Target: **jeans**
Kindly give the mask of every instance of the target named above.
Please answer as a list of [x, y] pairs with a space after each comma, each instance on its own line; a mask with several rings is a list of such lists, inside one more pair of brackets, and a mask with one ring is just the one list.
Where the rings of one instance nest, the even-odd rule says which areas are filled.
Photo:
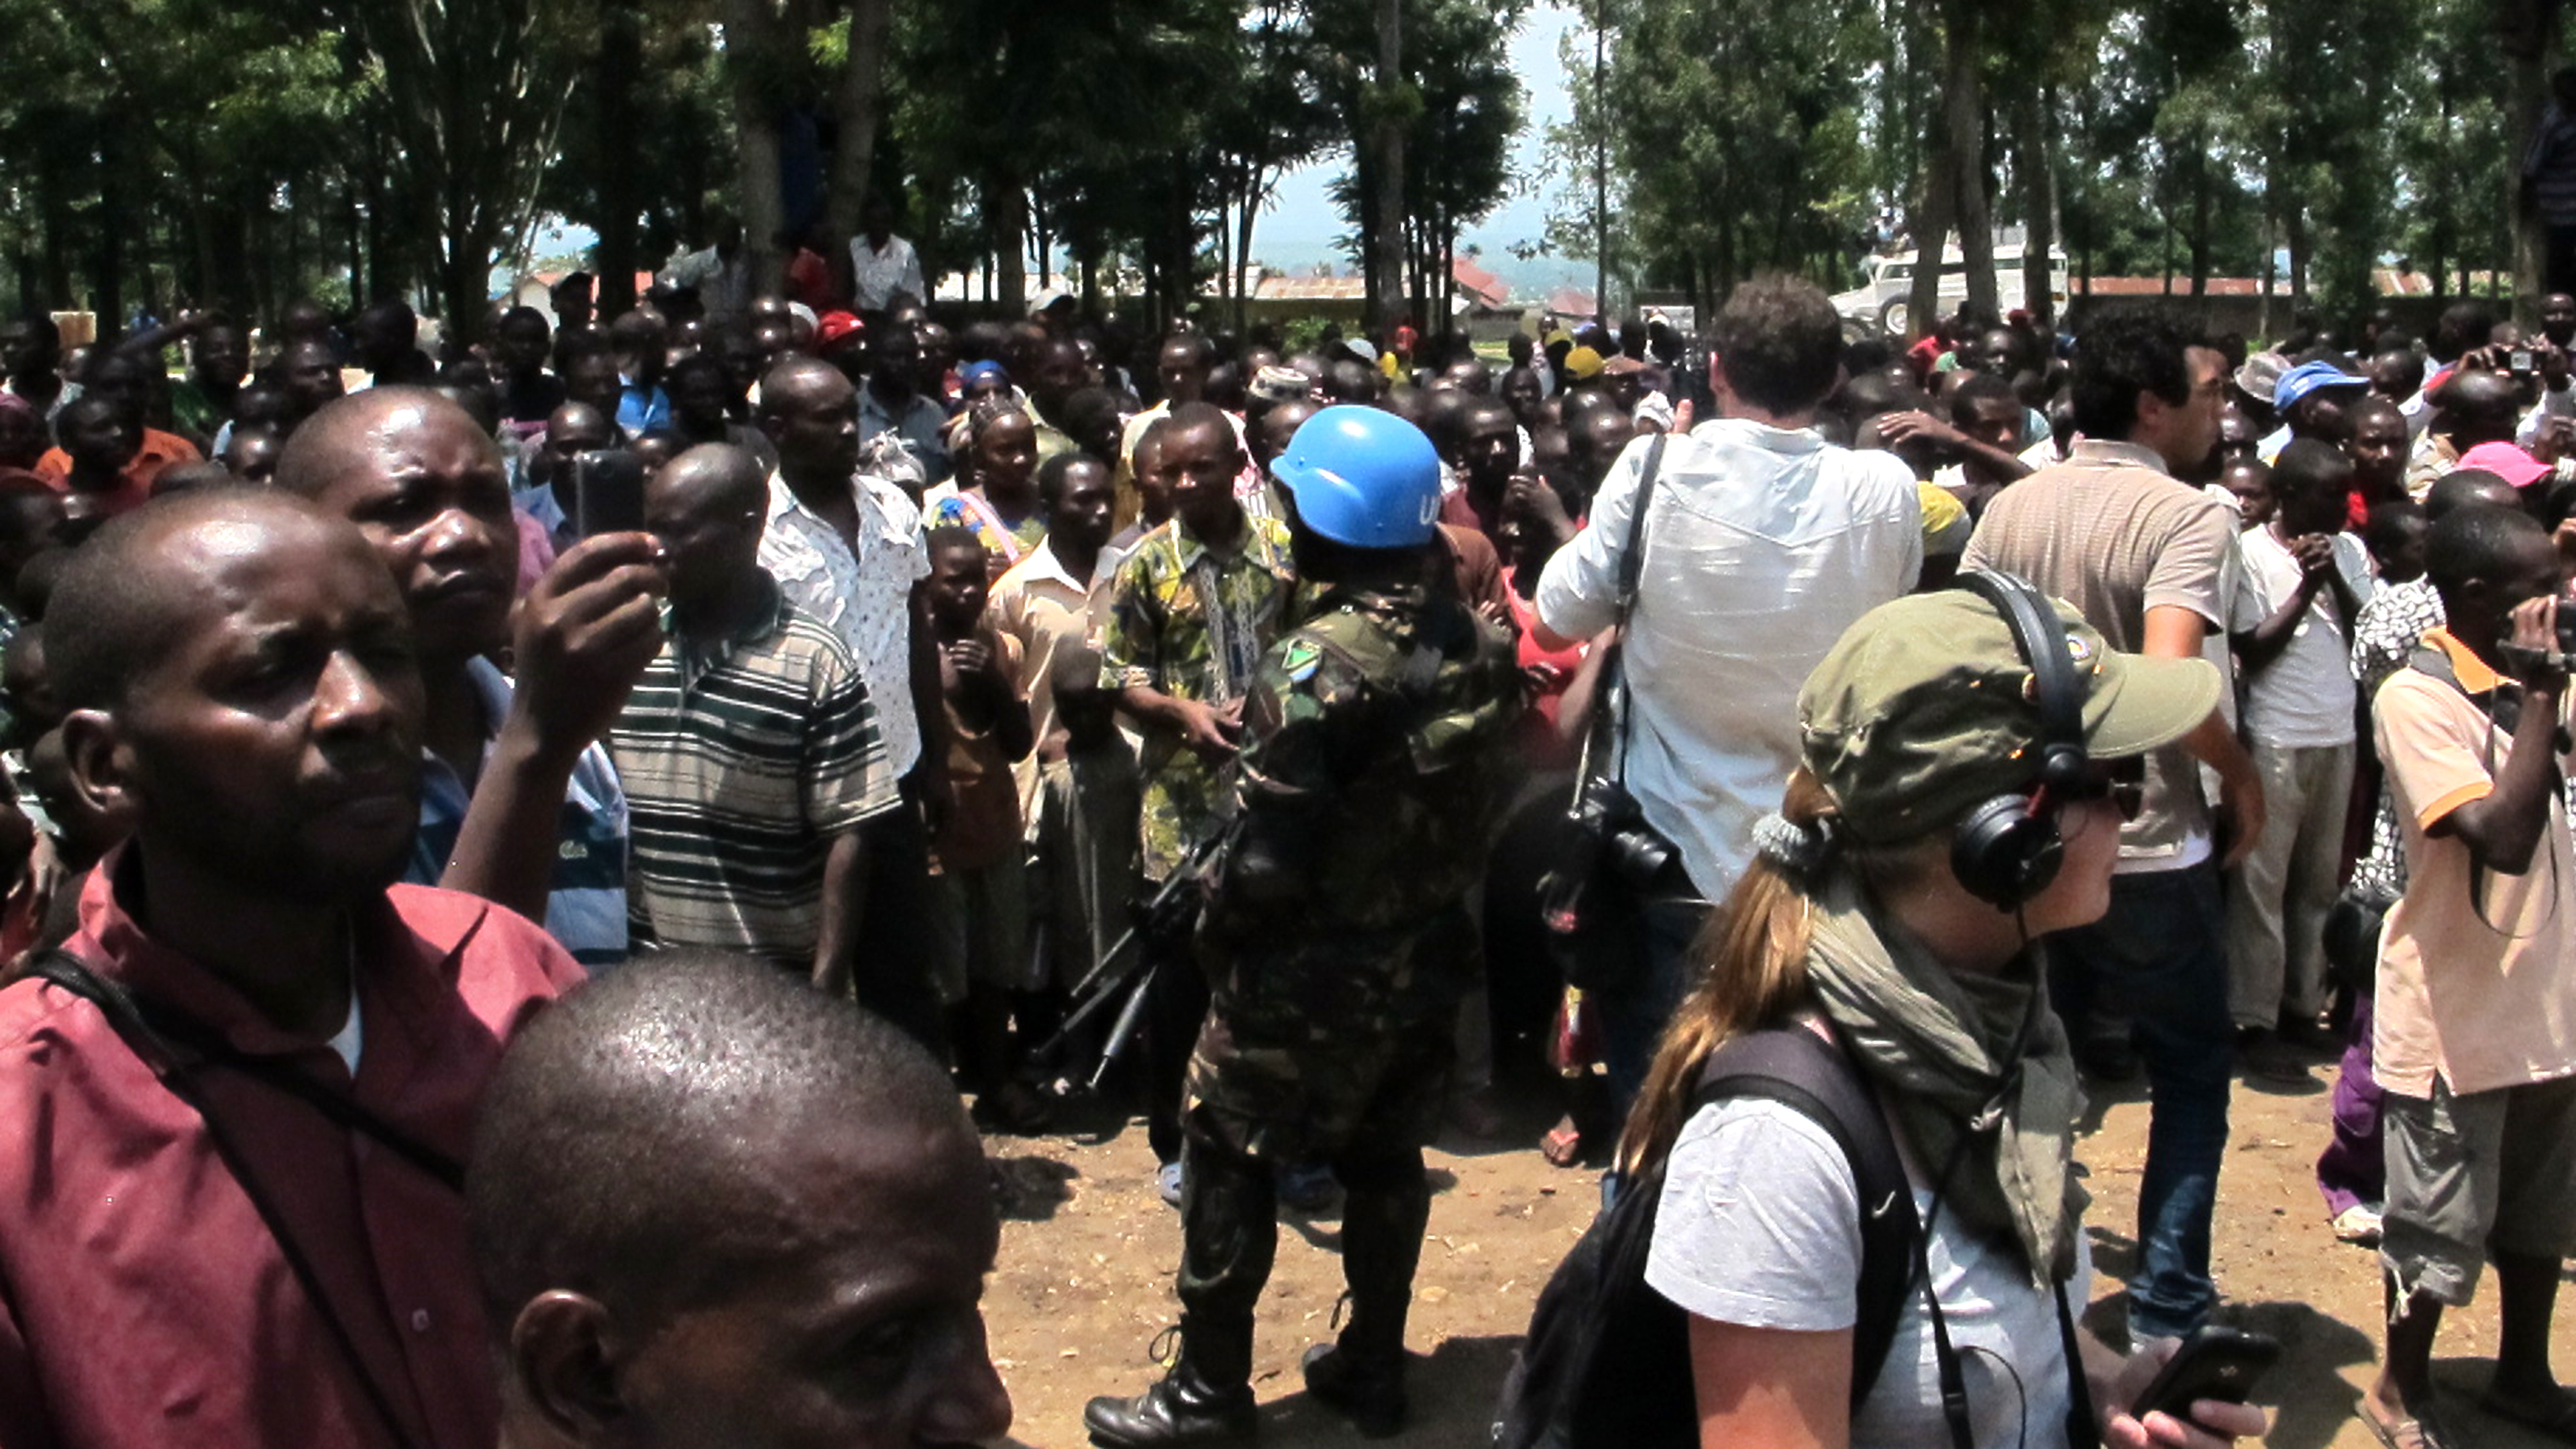
[[1613, 1122], [1623, 1122], [1653, 1059], [1663, 1031], [1695, 978], [1689, 951], [1712, 907], [1692, 895], [1685, 877], [1674, 892], [1656, 892], [1642, 902], [1644, 959], [1638, 977], [1617, 990], [1596, 992], [1601, 1012], [1601, 1051], [1612, 1096]]
[[2152, 1109], [2137, 1228], [2142, 1263], [2130, 1289], [2129, 1326], [2132, 1338], [2184, 1336], [2207, 1320], [2216, 1297], [2208, 1266], [2216, 1183], [2227, 1140], [2233, 1047], [2218, 870], [2213, 861], [2188, 868], [2115, 876], [2110, 909], [2099, 923], [2049, 937], [2051, 993], [2071, 1033], [2094, 1016], [2096, 1003], [2128, 1018], [2150, 1083]]

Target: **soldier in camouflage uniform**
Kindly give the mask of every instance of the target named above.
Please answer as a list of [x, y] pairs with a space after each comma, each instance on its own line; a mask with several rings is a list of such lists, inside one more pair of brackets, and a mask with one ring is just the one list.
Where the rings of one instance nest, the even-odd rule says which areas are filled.
[[1085, 1414], [1094, 1440], [1116, 1446], [1192, 1443], [1250, 1432], [1253, 1311], [1276, 1251], [1274, 1166], [1321, 1158], [1346, 1189], [1343, 1248], [1352, 1312], [1338, 1343], [1308, 1352], [1307, 1387], [1372, 1433], [1393, 1432], [1403, 1421], [1403, 1328], [1430, 1202], [1421, 1152], [1439, 1120], [1458, 1000], [1472, 983], [1475, 938], [1463, 901], [1482, 872], [1500, 797], [1506, 735], [1523, 702], [1509, 641], [1433, 583], [1438, 460], [1417, 428], [1375, 409], [1336, 406], [1306, 423], [1277, 467], [1295, 502], [1297, 570], [1327, 587], [1311, 612], [1264, 660], [1249, 701], [1236, 787], [1240, 833], [1197, 939], [1214, 998], [1190, 1067], [1185, 1115], [1181, 1352], [1169, 1377], [1137, 1399], [1095, 1399]]

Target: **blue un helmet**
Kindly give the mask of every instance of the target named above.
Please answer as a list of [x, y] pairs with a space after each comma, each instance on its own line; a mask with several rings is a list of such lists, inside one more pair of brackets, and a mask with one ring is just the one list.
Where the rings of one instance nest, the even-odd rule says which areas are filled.
[[1325, 408], [1301, 425], [1272, 467], [1275, 478], [1292, 496], [1300, 523], [1319, 536], [1350, 547], [1380, 549], [1416, 547], [1432, 540], [1441, 506], [1440, 460], [1434, 446], [1420, 429], [1393, 414], [1367, 406], [1339, 405]]

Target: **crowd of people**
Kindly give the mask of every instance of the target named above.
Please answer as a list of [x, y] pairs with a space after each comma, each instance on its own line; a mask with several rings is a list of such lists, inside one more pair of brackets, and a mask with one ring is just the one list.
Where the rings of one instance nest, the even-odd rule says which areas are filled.
[[[1304, 1361], [1308, 1388], [1371, 1434], [1407, 1422], [1405, 1324], [1429, 1203], [1421, 1149], [1445, 1126], [1491, 1136], [1503, 1087], [1549, 1094], [1548, 1160], [1608, 1170], [1605, 1220], [1646, 1215], [1641, 1283], [1680, 1369], [1618, 1395], [1645, 1442], [2202, 1445], [2261, 1430], [2258, 1411], [2213, 1401], [2149, 1411], [2140, 1391], [2221, 1306], [2209, 1258], [2234, 1080], [2340, 1064], [2316, 1230], [2378, 1248], [2390, 1289], [2382, 1376], [2360, 1412], [2391, 1449], [2457, 1446], [2429, 1376], [2438, 1324], [2495, 1261], [2504, 1332], [2488, 1411], [2576, 1436], [2546, 1352], [2553, 1290], [2576, 1223], [2576, 963], [2557, 606], [2576, 553], [2576, 298], [2547, 297], [2534, 335], [2464, 302], [2419, 342], [2385, 319], [2254, 349], [2143, 312], [2091, 314], [2072, 332], [1966, 308], [1910, 348], [1851, 339], [1818, 289], [1784, 277], [1741, 284], [1698, 338], [1660, 318], [1511, 335], [1499, 367], [1457, 333], [1230, 337], [1185, 320], [1153, 340], [1052, 297], [1022, 320], [941, 320], [877, 211], [821, 307], [749, 291], [734, 238], [676, 263], [644, 306], [595, 322], [585, 296], [453, 322], [432, 357], [403, 303], [180, 321], [68, 354], [42, 314], [0, 325], [0, 852], [14, 885], [0, 920], [0, 1214], [0, 1442], [63, 1445], [973, 1442], [1010, 1423], [976, 1306], [998, 1239], [977, 1132], [1040, 1133], [1100, 1089], [1137, 1114], [1182, 1228], [1179, 1343], [1160, 1382], [1085, 1411], [1103, 1445], [1215, 1442], [1253, 1431], [1253, 1326], [1282, 1208], [1340, 1212], [1351, 1313]], [[2091, 1281], [2076, 1137], [2084, 1084], [2146, 1077], [2153, 1108], [2122, 1346], [2073, 1326]], [[1870, 1108], [1862, 1125], [1726, 1084], [1784, 1037]], [[1861, 1190], [1897, 1170], [1913, 1266], [1889, 1279]]]

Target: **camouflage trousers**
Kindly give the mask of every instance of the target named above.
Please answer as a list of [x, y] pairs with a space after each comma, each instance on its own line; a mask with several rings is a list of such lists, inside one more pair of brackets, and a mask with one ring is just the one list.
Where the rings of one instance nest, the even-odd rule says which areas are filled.
[[1213, 997], [1190, 1061], [1183, 1112], [1189, 1130], [1247, 1156], [1288, 1163], [1331, 1159], [1352, 1143], [1426, 1145], [1437, 1130], [1454, 1056], [1457, 1005], [1474, 979], [1477, 945], [1471, 917], [1452, 907], [1410, 931], [1342, 934], [1228, 945], [1245, 938], [1202, 931], [1199, 947]]
[[[1196, 1384], [1221, 1392], [1249, 1383], [1255, 1307], [1274, 1264], [1278, 1234], [1273, 1166], [1208, 1137], [1194, 1117], [1184, 1134], [1184, 1259], [1178, 1279], [1184, 1363]], [[1421, 1147], [1405, 1143], [1352, 1144], [1324, 1158], [1345, 1192], [1340, 1251], [1351, 1310], [1338, 1342], [1360, 1364], [1400, 1364], [1407, 1312], [1430, 1209]]]
[[[1179, 1278], [1185, 1360], [1196, 1382], [1220, 1390], [1249, 1380], [1255, 1307], [1274, 1264], [1277, 1241], [1274, 1169], [1281, 1163], [1328, 1165], [1345, 1193], [1341, 1246], [1351, 1311], [1339, 1343], [1361, 1363], [1398, 1362], [1430, 1204], [1422, 1153], [1440, 1121], [1454, 1049], [1457, 1000], [1467, 980], [1444, 956], [1459, 937], [1445, 918], [1431, 930], [1373, 944], [1343, 940], [1212, 962], [1216, 994], [1191, 1063], [1184, 1129], [1184, 1259]], [[1347, 1016], [1332, 1008], [1366, 1005]]]

